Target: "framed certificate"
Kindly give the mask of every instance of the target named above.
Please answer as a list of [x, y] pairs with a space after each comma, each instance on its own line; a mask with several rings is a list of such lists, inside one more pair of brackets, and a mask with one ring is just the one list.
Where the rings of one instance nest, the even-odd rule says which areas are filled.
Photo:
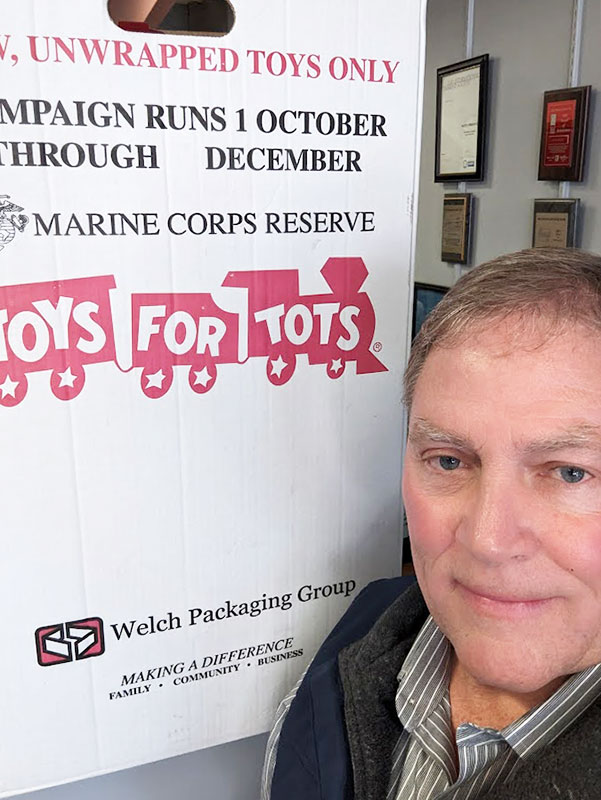
[[535, 199], [534, 204], [533, 227], [532, 247], [576, 247], [578, 217], [580, 206], [580, 199]]
[[489, 56], [487, 54], [437, 69], [436, 123], [435, 182], [481, 180], [484, 176], [484, 163], [488, 88]]
[[441, 260], [446, 262], [464, 264], [468, 262], [470, 238], [470, 225], [472, 213], [472, 194], [445, 194], [443, 200], [443, 211], [441, 253]]
[[583, 179], [584, 160], [590, 95], [591, 86], [584, 86], [545, 92], [544, 96], [538, 178], [542, 180], [578, 181]]

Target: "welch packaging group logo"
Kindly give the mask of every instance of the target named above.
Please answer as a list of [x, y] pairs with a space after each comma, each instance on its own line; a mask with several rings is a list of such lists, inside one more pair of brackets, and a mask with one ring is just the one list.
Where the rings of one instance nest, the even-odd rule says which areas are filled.
[[10, 201], [10, 195], [0, 195], [0, 252], [13, 240], [17, 232], [22, 233], [29, 221], [28, 217], [21, 213], [24, 209]]
[[40, 627], [35, 632], [35, 639], [38, 664], [42, 666], [47, 666], [68, 663], [101, 655], [105, 652], [105, 644], [102, 619], [95, 617]]

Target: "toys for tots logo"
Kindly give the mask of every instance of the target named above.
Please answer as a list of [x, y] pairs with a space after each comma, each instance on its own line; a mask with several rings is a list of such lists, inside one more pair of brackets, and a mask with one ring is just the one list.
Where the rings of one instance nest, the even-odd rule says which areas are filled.
[[[186, 370], [190, 389], [201, 395], [215, 386], [219, 364], [239, 364], [251, 358], [266, 358], [266, 378], [277, 387], [289, 382], [295, 370], [298, 356], [305, 355], [310, 365], [322, 364], [331, 380], [341, 377], [348, 362], [355, 362], [357, 375], [388, 370], [372, 352], [381, 350], [380, 342], [371, 345], [376, 323], [374, 308], [366, 292], [359, 291], [369, 274], [361, 258], [331, 257], [320, 271], [331, 291], [316, 295], [300, 295], [298, 270], [229, 272], [222, 285], [246, 290], [249, 305], [246, 313], [229, 313], [220, 308], [209, 293], [133, 294], [131, 300], [132, 370], [140, 370], [141, 391], [151, 400], [164, 396], [173, 383], [175, 366]], [[88, 366], [99, 363], [116, 362], [114, 326], [109, 293], [116, 287], [113, 275], [0, 287], [0, 406], [16, 406], [27, 394], [27, 376], [33, 372], [50, 371], [50, 389], [57, 399], [72, 400], [83, 390]]]

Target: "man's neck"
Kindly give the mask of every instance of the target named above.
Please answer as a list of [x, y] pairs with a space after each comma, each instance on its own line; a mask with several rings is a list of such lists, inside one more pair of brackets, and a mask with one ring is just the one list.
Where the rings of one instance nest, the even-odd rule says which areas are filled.
[[507, 691], [481, 684], [465, 670], [458, 660], [454, 656], [449, 689], [452, 727], [455, 731], [460, 724], [467, 722], [480, 726], [501, 730], [550, 697], [566, 679], [560, 678], [533, 692], [521, 693]]

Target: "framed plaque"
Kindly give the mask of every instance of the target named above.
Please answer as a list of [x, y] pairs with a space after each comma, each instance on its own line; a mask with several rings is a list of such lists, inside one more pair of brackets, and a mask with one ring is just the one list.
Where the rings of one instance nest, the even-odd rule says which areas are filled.
[[435, 176], [435, 182], [454, 181], [482, 180], [484, 176], [484, 163], [488, 88], [489, 56], [486, 54], [437, 69]]
[[590, 95], [591, 86], [584, 86], [545, 92], [544, 96], [538, 178], [542, 180], [577, 181], [583, 180], [584, 159]]
[[444, 194], [443, 205], [442, 238], [441, 245], [441, 260], [446, 262], [464, 264], [468, 262], [470, 238], [470, 226], [472, 211], [472, 194]]
[[533, 227], [532, 247], [576, 247], [577, 226], [580, 203], [580, 199], [535, 199], [534, 204]]
[[412, 339], [416, 336], [420, 329], [425, 319], [432, 310], [444, 296], [448, 290], [448, 287], [417, 282], [414, 285], [412, 328]]

